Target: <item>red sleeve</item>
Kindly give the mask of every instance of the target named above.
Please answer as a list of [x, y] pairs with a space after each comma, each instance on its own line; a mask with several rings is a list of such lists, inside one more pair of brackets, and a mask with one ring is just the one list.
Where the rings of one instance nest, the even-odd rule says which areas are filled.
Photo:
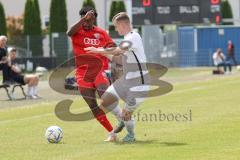
[[76, 39], [76, 35], [78, 34], [73, 34], [75, 35], [70, 36], [70, 38], [72, 41], [73, 43]]

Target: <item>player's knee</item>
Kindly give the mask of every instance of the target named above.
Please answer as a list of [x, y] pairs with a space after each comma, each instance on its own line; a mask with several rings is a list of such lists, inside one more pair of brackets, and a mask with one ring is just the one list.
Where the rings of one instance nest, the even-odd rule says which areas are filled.
[[104, 94], [102, 97], [102, 99], [101, 106], [105, 108], [110, 111], [111, 111], [117, 107], [118, 105], [118, 99], [110, 94]]

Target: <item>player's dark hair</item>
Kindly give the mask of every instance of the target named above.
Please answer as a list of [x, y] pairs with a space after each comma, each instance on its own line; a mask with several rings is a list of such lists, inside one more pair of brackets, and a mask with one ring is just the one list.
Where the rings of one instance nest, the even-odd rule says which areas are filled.
[[90, 6], [86, 6], [84, 7], [79, 11], [79, 15], [82, 17], [86, 15], [87, 12], [93, 10], [94, 12], [95, 17], [96, 19], [98, 15], [95, 9], [96, 8], [94, 8]]
[[10, 52], [16, 52], [17, 51], [16, 48], [14, 48], [10, 50], [12, 51]]

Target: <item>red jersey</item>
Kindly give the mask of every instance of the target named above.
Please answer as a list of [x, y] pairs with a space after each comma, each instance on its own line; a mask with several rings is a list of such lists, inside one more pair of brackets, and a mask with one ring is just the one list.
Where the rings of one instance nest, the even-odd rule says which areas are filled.
[[75, 58], [76, 68], [76, 76], [77, 82], [81, 91], [81, 88], [96, 88], [98, 85], [103, 84], [109, 85], [108, 79], [106, 77], [104, 73], [104, 70], [108, 69], [108, 67], [109, 59], [102, 55], [98, 54], [90, 53], [92, 54], [86, 54], [86, 52], [83, 48], [92, 47], [97, 47], [95, 48], [102, 47], [110, 46], [114, 43], [113, 42], [112, 40], [104, 30], [98, 27], [94, 26], [93, 29], [89, 30], [85, 30], [81, 27], [78, 32], [71, 37], [72, 41]]
[[[86, 51], [84, 51], [84, 48], [91, 47], [97, 47], [95, 48], [101, 47], [105, 47], [110, 44], [113, 44], [113, 41], [106, 32], [102, 29], [98, 27], [94, 26], [93, 29], [89, 30], [85, 30], [81, 27], [77, 33], [71, 37], [73, 46], [74, 53], [75, 57], [80, 56], [78, 55], [86, 54]], [[106, 57], [99, 54], [96, 54], [92, 53], [101, 59], [105, 69], [109, 68], [108, 67], [109, 60]], [[77, 59], [76, 60], [77, 62]]]

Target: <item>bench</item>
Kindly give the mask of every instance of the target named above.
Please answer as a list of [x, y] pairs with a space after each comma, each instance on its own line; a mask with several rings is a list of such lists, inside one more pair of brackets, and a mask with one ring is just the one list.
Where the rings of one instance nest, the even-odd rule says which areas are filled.
[[4, 89], [6, 91], [7, 95], [10, 100], [14, 100], [15, 99], [14, 94], [15, 89], [18, 87], [20, 88], [25, 99], [26, 97], [26, 95], [22, 84], [16, 83], [17, 82], [7, 81], [9, 82], [4, 82], [4, 83], [0, 85], [0, 89]]

